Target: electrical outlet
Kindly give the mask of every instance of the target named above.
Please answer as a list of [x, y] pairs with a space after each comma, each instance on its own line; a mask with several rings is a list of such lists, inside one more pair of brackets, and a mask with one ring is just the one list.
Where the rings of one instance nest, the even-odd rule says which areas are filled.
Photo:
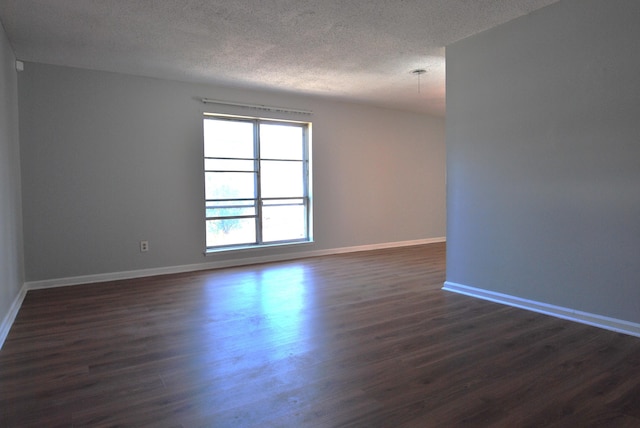
[[140, 252], [147, 252], [149, 249], [149, 242], [145, 240], [146, 241], [140, 241]]

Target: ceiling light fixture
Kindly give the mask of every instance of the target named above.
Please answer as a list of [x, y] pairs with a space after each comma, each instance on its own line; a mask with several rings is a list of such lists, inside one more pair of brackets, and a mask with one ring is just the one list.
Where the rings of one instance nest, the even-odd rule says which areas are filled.
[[418, 79], [418, 93], [422, 92], [421, 91], [421, 87], [420, 84], [421, 79], [420, 76], [427, 73], [427, 70], [425, 69], [415, 69], [411, 71], [411, 74], [416, 75]]

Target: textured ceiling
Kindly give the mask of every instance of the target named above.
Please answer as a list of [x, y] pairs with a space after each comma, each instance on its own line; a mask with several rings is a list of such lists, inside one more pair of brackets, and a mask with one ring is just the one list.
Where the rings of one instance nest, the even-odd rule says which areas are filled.
[[[377, 0], [359, 1], [335, 0], [0, 0], [0, 18], [17, 57], [21, 60], [189, 81], [275, 89], [330, 96], [443, 116], [445, 101], [445, 73], [444, 46], [550, 4], [558, 0]], [[419, 78], [409, 72], [418, 67], [428, 72]]]

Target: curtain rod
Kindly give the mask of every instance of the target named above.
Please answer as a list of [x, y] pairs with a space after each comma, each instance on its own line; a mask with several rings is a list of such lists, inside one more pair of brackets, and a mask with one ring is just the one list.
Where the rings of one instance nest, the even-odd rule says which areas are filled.
[[297, 114], [310, 115], [314, 113], [309, 110], [292, 109], [265, 105], [240, 103], [218, 100], [212, 99], [202, 98], [202, 102], [206, 104], [214, 104], [230, 106], [249, 108], [273, 112], [286, 113], [293, 113]]

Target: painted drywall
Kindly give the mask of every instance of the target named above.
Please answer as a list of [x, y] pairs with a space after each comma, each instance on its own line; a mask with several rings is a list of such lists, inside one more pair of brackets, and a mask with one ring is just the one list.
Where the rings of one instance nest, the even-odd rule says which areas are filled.
[[529, 15], [447, 47], [447, 140], [448, 236], [447, 281], [632, 322], [640, 322], [640, 68], [639, 31], [640, 2], [633, 0], [564, 0]]
[[[36, 281], [273, 255], [433, 238], [445, 236], [445, 173], [444, 120], [430, 116], [285, 93], [218, 87], [32, 63], [25, 63], [25, 71], [19, 74], [20, 117], [25, 241], [25, 268], [27, 281]], [[202, 112], [225, 109], [200, 103], [201, 97], [313, 110], [313, 168], [314, 244], [204, 255]], [[149, 240], [150, 252], [140, 254], [138, 241]], [[268, 115], [263, 112], [229, 109], [230, 113]]]
[[0, 23], [0, 323], [8, 316], [12, 305], [18, 295], [24, 281], [23, 272], [23, 256], [20, 179], [20, 163], [18, 121], [18, 92], [17, 73], [15, 67], [15, 57], [7, 39], [4, 30]]

